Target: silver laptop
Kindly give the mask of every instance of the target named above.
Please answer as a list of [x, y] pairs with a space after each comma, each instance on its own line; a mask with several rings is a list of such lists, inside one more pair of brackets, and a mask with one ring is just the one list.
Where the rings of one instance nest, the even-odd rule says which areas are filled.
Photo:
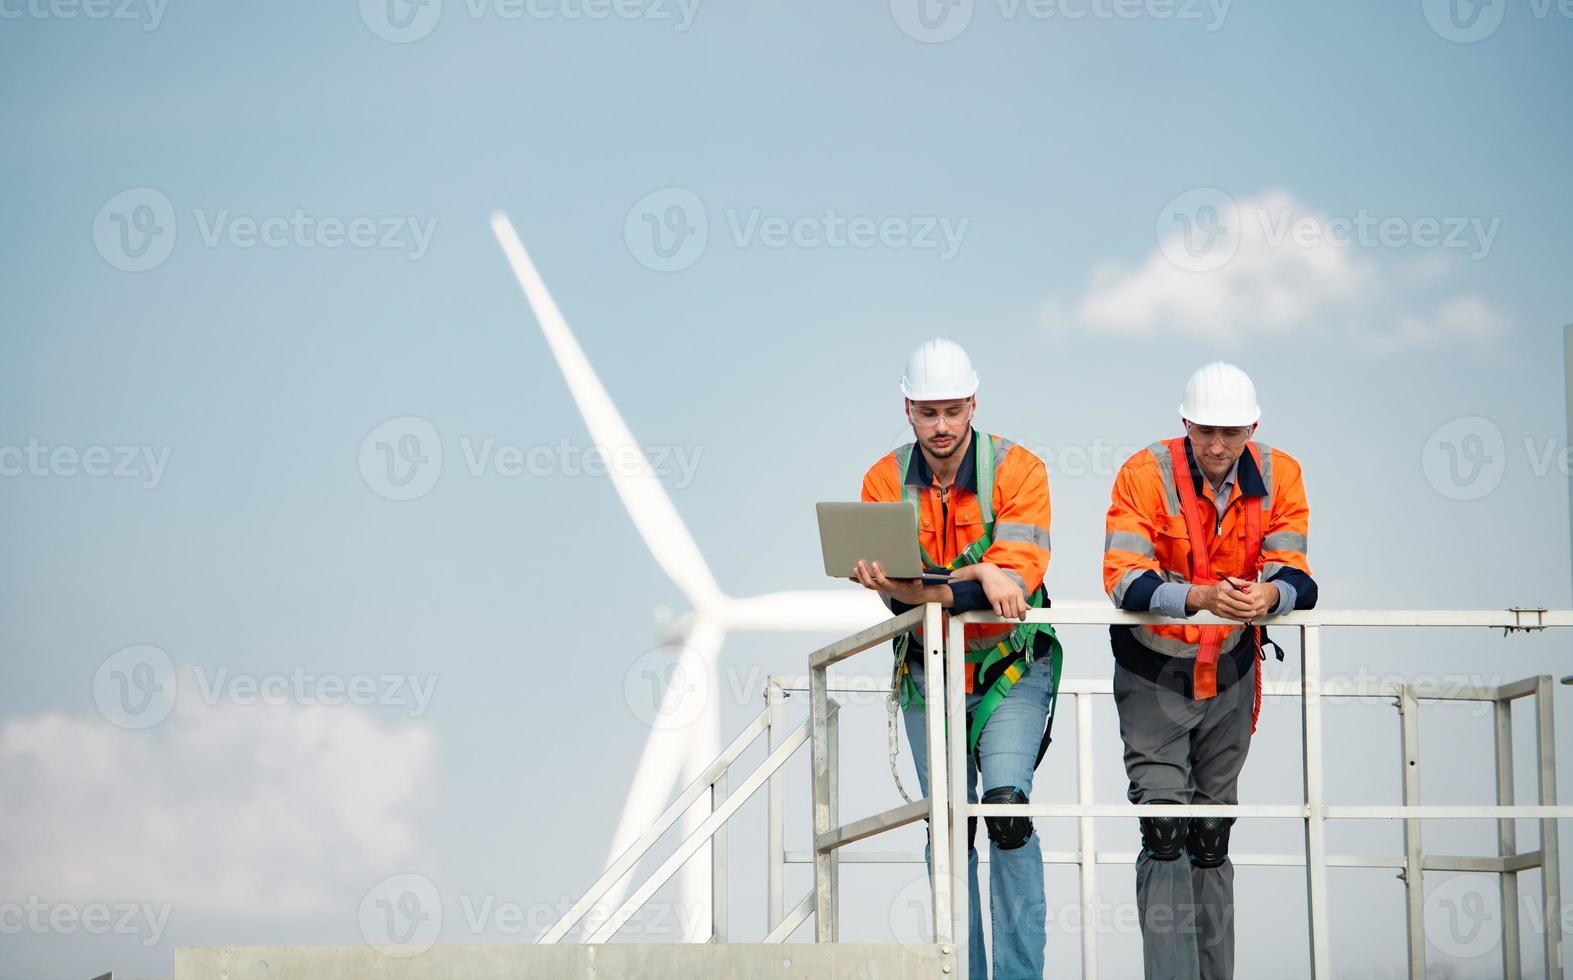
[[948, 579], [948, 571], [926, 569], [922, 566], [912, 507], [907, 503], [821, 502], [816, 505], [826, 575], [841, 578], [852, 578], [857, 561], [878, 561], [888, 579], [920, 579], [939, 583]]

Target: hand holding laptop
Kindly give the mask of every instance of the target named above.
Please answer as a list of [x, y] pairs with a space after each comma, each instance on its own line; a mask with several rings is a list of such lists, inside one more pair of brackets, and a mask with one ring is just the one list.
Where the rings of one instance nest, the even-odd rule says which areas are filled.
[[885, 575], [879, 562], [859, 560], [855, 566], [851, 580], [867, 588], [889, 596], [898, 601], [911, 605], [918, 605], [930, 598], [925, 593], [931, 587], [920, 578], [900, 579], [892, 579]]

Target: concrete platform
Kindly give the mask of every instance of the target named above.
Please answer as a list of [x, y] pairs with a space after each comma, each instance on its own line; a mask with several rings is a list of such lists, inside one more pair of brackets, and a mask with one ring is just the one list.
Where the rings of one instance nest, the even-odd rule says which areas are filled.
[[174, 980], [482, 980], [628, 978], [699, 980], [789, 980], [793, 978], [827, 978], [831, 980], [895, 980], [912, 977], [946, 980], [956, 975], [955, 956], [942, 954], [939, 947], [913, 944], [747, 944], [701, 945], [654, 944], [434, 946], [414, 957], [400, 947], [386, 952], [367, 946], [281, 947], [201, 947], [177, 949]]

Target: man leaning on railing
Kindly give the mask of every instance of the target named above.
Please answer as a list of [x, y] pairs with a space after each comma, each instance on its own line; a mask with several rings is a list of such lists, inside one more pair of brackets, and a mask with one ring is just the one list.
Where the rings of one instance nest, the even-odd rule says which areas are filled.
[[[1128, 611], [1161, 613], [1179, 620], [1204, 609], [1218, 617], [1248, 623], [1316, 605], [1317, 587], [1306, 559], [1309, 512], [1299, 463], [1285, 452], [1251, 441], [1261, 414], [1253, 384], [1241, 369], [1216, 362], [1191, 375], [1180, 410], [1186, 436], [1159, 442], [1132, 456], [1117, 475], [1106, 527], [1104, 586], [1117, 606]], [[1236, 804], [1239, 778], [1259, 713], [1264, 632], [1260, 627], [1178, 625], [1110, 627], [1115, 665], [1113, 686], [1133, 804]], [[1136, 862], [1146, 980], [1226, 980], [1234, 975], [1233, 868], [1227, 853], [1232, 818], [1142, 817], [1142, 849]]]
[[[1050, 556], [1050, 501], [1046, 467], [1036, 455], [1004, 438], [972, 429], [978, 378], [962, 348], [946, 340], [932, 340], [913, 352], [901, 383], [906, 413], [916, 439], [880, 459], [865, 475], [861, 496], [865, 502], [911, 502], [923, 560], [930, 570], [950, 570], [948, 585], [889, 580], [877, 564], [859, 562], [854, 580], [879, 592], [897, 614], [923, 602], [938, 602], [955, 612], [988, 609], [1003, 617], [1023, 619], [1028, 609], [1048, 605], [1043, 582]], [[1051, 626], [1024, 623], [965, 626], [965, 667], [968, 750], [967, 799], [976, 804], [981, 770], [984, 803], [1027, 803], [1035, 770], [1046, 748], [1063, 656]], [[990, 843], [994, 978], [1042, 977], [1044, 964], [1045, 912], [1043, 857], [1030, 817], [990, 817], [985, 820]], [[897, 638], [896, 678], [909, 740], [923, 793], [928, 794], [921, 631]], [[987, 978], [975, 841], [976, 820], [969, 820], [969, 978]]]

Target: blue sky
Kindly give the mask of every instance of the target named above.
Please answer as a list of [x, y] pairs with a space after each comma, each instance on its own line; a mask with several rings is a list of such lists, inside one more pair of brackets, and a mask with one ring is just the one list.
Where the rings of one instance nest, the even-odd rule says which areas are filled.
[[[0, 580], [0, 773], [5, 774], [3, 903], [165, 908], [168, 923], [119, 934], [49, 926], [7, 937], [0, 976], [167, 975], [176, 945], [362, 941], [358, 905], [388, 875], [421, 874], [443, 892], [445, 942], [520, 941], [540, 930], [466, 921], [481, 897], [538, 911], [577, 896], [599, 871], [649, 728], [624, 698], [624, 678], [658, 642], [656, 609], [688, 605], [649, 556], [606, 478], [581, 472], [590, 439], [486, 225], [491, 209], [506, 209], [639, 441], [670, 461], [665, 484], [722, 586], [732, 596], [821, 587], [811, 503], [853, 497], [864, 469], [902, 437], [897, 379], [908, 348], [935, 334], [966, 344], [981, 372], [979, 425], [1029, 444], [1049, 459], [1055, 514], [1052, 595], [1096, 599], [1104, 512], [1119, 450], [1173, 434], [1184, 376], [1220, 356], [1252, 372], [1265, 404], [1261, 437], [1302, 460], [1313, 506], [1312, 557], [1327, 608], [1568, 607], [1570, 588], [1562, 327], [1573, 320], [1569, 281], [1571, 17], [1557, 4], [1503, 0], [1482, 7], [1476, 41], [1435, 2], [1136, 6], [970, 2], [917, 21], [916, 6], [626, 3], [598, 20], [577, 0], [390, 8], [415, 18], [402, 36], [376, 3], [124, 6], [125, 17], [65, 16], [75, 5], [3, 0], [0, 39], [4, 107], [0, 440], [7, 561]], [[1554, 637], [1350, 634], [1326, 653], [1331, 672], [1499, 678], [1569, 673]], [[1402, 896], [1387, 872], [1337, 878], [1336, 955], [1399, 975]], [[1327, 738], [1347, 798], [1397, 801], [1396, 728], [1380, 708], [1342, 708]], [[1426, 732], [1437, 800], [1486, 802], [1489, 724], [1442, 709]], [[815, 636], [732, 634], [724, 731], [752, 716], [764, 672], [798, 672]], [[114, 723], [116, 652], [146, 645], [164, 651], [180, 692], [160, 724], [130, 730]], [[372, 431], [412, 416], [442, 451], [440, 477], [416, 499], [389, 500]], [[878, 706], [847, 727], [848, 812], [890, 804]], [[1297, 724], [1283, 704], [1247, 769], [1245, 793], [1292, 801]], [[761, 935], [758, 801], [739, 815], [735, 934]], [[851, 936], [887, 941], [904, 867], [846, 875], [875, 910], [846, 924]], [[1304, 941], [1299, 920], [1250, 909], [1241, 970]], [[1111, 711], [1100, 717], [1099, 797], [1118, 800], [1122, 785]], [[1068, 674], [1107, 676], [1106, 640], [1068, 632]], [[1039, 773], [1044, 793], [1073, 794], [1072, 739], [1062, 734]], [[1427, 827], [1428, 848], [1490, 849], [1490, 826]], [[1402, 849], [1397, 827], [1339, 829], [1347, 851]], [[1244, 872], [1241, 893], [1298, 895], [1294, 873]], [[298, 673], [276, 705], [249, 705], [244, 683]], [[324, 705], [320, 682], [370, 682], [369, 703]], [[1491, 975], [1495, 953], [1451, 949], [1459, 976]], [[1297, 846], [1292, 826], [1242, 834], [1254, 851]], [[471, 465], [489, 439], [527, 463], [514, 469]], [[1129, 935], [1102, 940], [1111, 968], [1135, 962]], [[1110, 866], [1100, 876], [1111, 901], [1128, 900], [1129, 873]], [[1102, 838], [1132, 849], [1135, 824], [1109, 821]], [[1075, 961], [1075, 939], [1055, 936], [1050, 953]], [[1071, 902], [1073, 880], [1054, 870], [1049, 888]], [[802, 792], [791, 841], [807, 841]]]

